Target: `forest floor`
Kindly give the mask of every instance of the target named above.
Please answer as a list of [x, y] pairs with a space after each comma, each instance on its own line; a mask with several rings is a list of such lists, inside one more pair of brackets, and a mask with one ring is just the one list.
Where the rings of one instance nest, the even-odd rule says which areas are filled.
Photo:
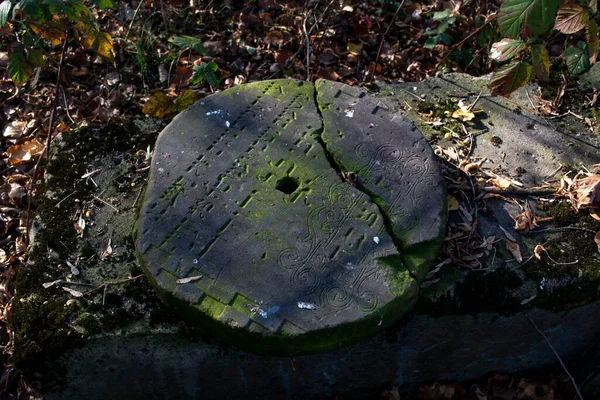
[[[14, 277], [26, 256], [29, 230], [43, 182], [46, 146], [57, 133], [73, 131], [85, 126], [95, 127], [123, 123], [137, 116], [147, 115], [168, 120], [186, 106], [210, 94], [247, 82], [281, 78], [293, 78], [313, 81], [320, 78], [366, 87], [374, 81], [401, 82], [419, 81], [443, 72], [463, 72], [476, 76], [492, 72], [497, 66], [489, 57], [490, 45], [499, 38], [494, 22], [501, 0], [387, 2], [372, 0], [361, 2], [257, 0], [244, 5], [229, 1], [204, 3], [192, 7], [187, 0], [148, 1], [119, 0], [117, 8], [92, 11], [101, 28], [112, 37], [111, 61], [82, 48], [72, 39], [64, 46], [46, 47], [44, 66], [35, 71], [27, 84], [17, 88], [9, 78], [7, 69], [11, 43], [18, 34], [9, 23], [0, 29], [0, 121], [3, 158], [0, 162], [0, 324], [1, 364], [0, 399], [35, 398], [35, 392], [11, 362], [12, 338], [10, 319], [10, 303], [14, 293]], [[477, 382], [433, 383], [422, 386], [418, 393], [398, 394], [396, 387], [382, 391], [382, 399], [405, 399], [417, 396], [422, 399], [574, 399], [575, 393], [564, 370], [559, 369], [488, 377]], [[592, 115], [598, 92], [577, 91], [577, 80], [561, 75], [543, 89], [547, 107], [537, 111], [558, 114], [575, 113], [590, 130], [596, 129], [596, 122]], [[551, 62], [560, 68], [560, 37], [551, 37], [547, 45]], [[195, 67], [203, 68], [204, 78], [197, 84], [190, 83]]]

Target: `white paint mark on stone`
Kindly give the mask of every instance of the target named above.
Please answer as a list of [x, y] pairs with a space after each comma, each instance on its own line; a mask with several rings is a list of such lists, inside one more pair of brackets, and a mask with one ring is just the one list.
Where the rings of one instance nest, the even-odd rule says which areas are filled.
[[539, 287], [540, 289], [544, 289], [544, 288], [546, 284], [546, 279], [544, 276], [540, 282]]
[[374, 236], [373, 239], [373, 240], [376, 244], [380, 244], [381, 241], [379, 237], [378, 236]]
[[352, 118], [354, 114], [354, 110], [344, 110], [346, 117], [351, 118]]
[[192, 263], [193, 261], [193, 264], [198, 264], [199, 260], [198, 262], [198, 259], [193, 259]]
[[231, 124], [229, 123], [231, 122], [227, 121], [226, 120], [225, 125], [228, 129], [229, 128]]
[[316, 310], [317, 308], [317, 306], [311, 303], [302, 302], [298, 302], [297, 304], [298, 308], [302, 309], [311, 310]]
[[206, 113], [206, 116], [215, 115], [219, 115], [223, 114], [223, 110], [222, 109], [218, 109], [220, 110], [217, 110], [209, 112]]

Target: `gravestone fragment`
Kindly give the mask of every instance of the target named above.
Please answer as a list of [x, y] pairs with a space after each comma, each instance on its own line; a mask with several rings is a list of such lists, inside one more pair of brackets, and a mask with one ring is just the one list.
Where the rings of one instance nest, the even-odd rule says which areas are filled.
[[[243, 85], [209, 97], [178, 116], [159, 136], [152, 161], [150, 178], [137, 227], [137, 247], [141, 263], [164, 299], [181, 314], [237, 344], [254, 350], [289, 353], [310, 352], [338, 347], [371, 335], [396, 321], [415, 305], [418, 286], [440, 245], [445, 223], [443, 182], [431, 150], [417, 131], [400, 117], [371, 115], [376, 106], [367, 98], [352, 109], [361, 125], [348, 125], [341, 116], [325, 112], [325, 135], [313, 84], [289, 80], [279, 80]], [[351, 89], [337, 84], [318, 94], [318, 103], [337, 105], [338, 91]], [[336, 137], [330, 128], [341, 119], [345, 136]], [[362, 126], [372, 120], [380, 129], [371, 131]], [[359, 179], [355, 183], [343, 171], [354, 171]], [[358, 167], [346, 169], [353, 162]]]
[[447, 217], [446, 197], [432, 150], [421, 133], [406, 119], [394, 112], [395, 108], [386, 104], [383, 100], [368, 96], [364, 90], [331, 81], [319, 80], [316, 85], [319, 105], [324, 122], [323, 139], [328, 150], [341, 168], [348, 173], [356, 175], [357, 184], [364, 192], [369, 193], [389, 222], [390, 231], [401, 251], [402, 259], [420, 281], [424, 278], [438, 252], [430, 251], [442, 241]]

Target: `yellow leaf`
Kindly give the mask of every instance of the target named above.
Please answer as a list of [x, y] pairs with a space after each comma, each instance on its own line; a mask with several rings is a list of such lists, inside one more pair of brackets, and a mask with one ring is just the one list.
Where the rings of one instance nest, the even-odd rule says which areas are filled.
[[447, 196], [448, 211], [454, 211], [459, 209], [459, 205], [458, 201], [454, 196], [450, 195]]
[[155, 92], [148, 100], [141, 111], [150, 116], [158, 118], [165, 118], [173, 113], [173, 100], [164, 93], [162, 92]]
[[100, 31], [90, 28], [85, 33], [85, 35], [80, 38], [80, 42], [85, 49], [91, 50], [97, 53], [101, 57], [106, 60], [111, 61], [114, 59], [112, 49], [113, 51], [113, 42], [112, 38], [108, 33]]
[[348, 50], [351, 54], [360, 55], [362, 50], [362, 43], [353, 43], [349, 42], [347, 45], [347, 52]]
[[463, 121], [470, 121], [475, 117], [475, 113], [471, 112], [469, 108], [465, 106], [460, 106], [459, 110], [454, 111], [452, 115], [452, 118], [459, 119]]
[[37, 139], [33, 139], [22, 144], [9, 147], [6, 152], [8, 156], [8, 161], [13, 165], [32, 160], [35, 157], [43, 153], [44, 149], [44, 145], [40, 143]]

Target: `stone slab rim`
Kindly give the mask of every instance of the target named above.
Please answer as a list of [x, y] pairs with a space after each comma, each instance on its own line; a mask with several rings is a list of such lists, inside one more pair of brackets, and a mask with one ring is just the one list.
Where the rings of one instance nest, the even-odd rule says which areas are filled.
[[[394, 232], [390, 234], [380, 207], [370, 196], [339, 176], [320, 137], [323, 130], [315, 86], [309, 83], [290, 80], [277, 80], [244, 85], [210, 96], [179, 115], [159, 136], [154, 152], [150, 177], [136, 228], [138, 259], [164, 301], [184, 316], [236, 345], [259, 352], [304, 353], [327, 350], [349, 344], [372, 335], [395, 322], [412, 308], [416, 300], [419, 282], [432, 261], [427, 256], [415, 262], [417, 269], [402, 254], [422, 244], [422, 240], [398, 250]], [[428, 254], [437, 253], [442, 240], [425, 242]], [[443, 191], [440, 171], [433, 172]], [[443, 217], [443, 198], [437, 214]], [[445, 228], [443, 220], [437, 230]]]

